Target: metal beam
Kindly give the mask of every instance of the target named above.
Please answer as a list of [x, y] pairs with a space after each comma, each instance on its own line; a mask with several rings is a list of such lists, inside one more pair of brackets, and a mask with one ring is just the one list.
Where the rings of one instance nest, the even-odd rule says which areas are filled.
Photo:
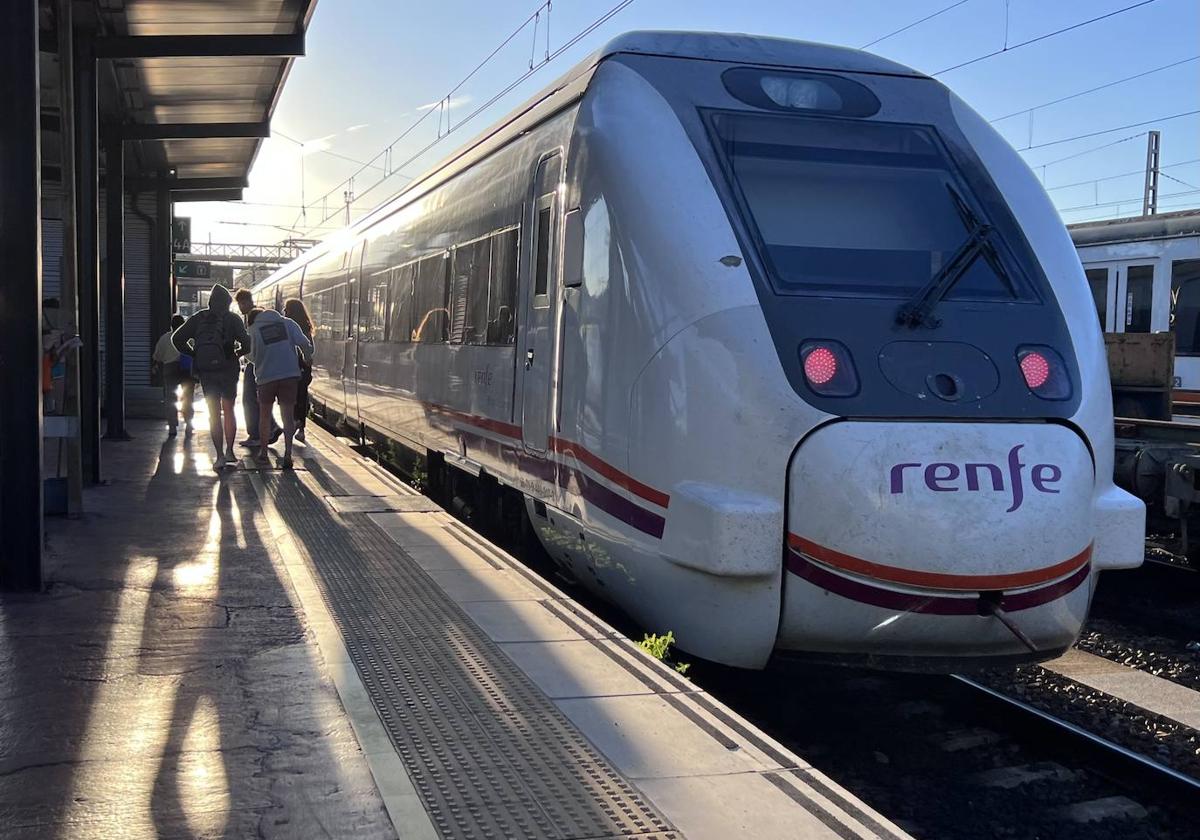
[[[76, 200], [75, 99], [73, 0], [56, 0], [55, 12], [59, 63], [60, 138], [62, 155], [61, 202], [62, 228], [62, 256], [60, 262], [60, 312], [63, 316], [61, 326], [65, 336], [78, 335], [79, 321], [76, 224], [77, 220]], [[80, 415], [80, 352], [74, 349], [66, 354], [62, 414], [76, 426], [66, 439], [64, 448], [67, 464], [67, 513], [71, 516], [81, 516], [83, 508], [83, 472], [78, 420]]]
[[42, 584], [43, 503], [42, 484], [42, 403], [40, 165], [40, 107], [38, 17], [38, 0], [19, 0], [8, 4], [0, 34], [0, 102], [4, 103], [5, 118], [0, 124], [0, 220], [0, 264], [5, 268], [0, 283], [0, 404], [2, 408], [0, 444], [0, 533], [4, 533], [0, 554], [0, 589], [37, 592]]
[[152, 262], [150, 276], [150, 309], [151, 341], [156, 342], [169, 328], [173, 310], [172, 279], [171, 214], [171, 194], [166, 190], [158, 190], [156, 194], [156, 209], [154, 229], [154, 239], [151, 245]]
[[303, 33], [284, 35], [175, 35], [109, 36], [95, 39], [97, 58], [113, 59], [118, 58], [214, 57], [299, 57], [305, 55], [305, 37]]
[[243, 197], [243, 190], [239, 189], [177, 190], [172, 190], [170, 194], [173, 201], [178, 203], [189, 202], [232, 201], [241, 201]]
[[270, 136], [270, 125], [268, 121], [256, 122], [228, 123], [181, 123], [157, 124], [127, 123], [122, 126], [122, 136], [127, 140], [160, 140], [183, 139], [232, 138], [266, 138]]
[[78, 29], [75, 34], [76, 151], [77, 225], [76, 229], [80, 336], [82, 343], [80, 354], [80, 430], [85, 480], [94, 485], [102, 482], [101, 465], [100, 335], [99, 202], [97, 87], [96, 60], [90, 49], [93, 33], [87, 29]]
[[106, 439], [129, 440], [125, 425], [124, 333], [124, 143], [115, 129], [106, 138], [105, 184], [106, 212], [106, 238], [104, 282], [106, 300], [105, 311], [106, 391], [105, 395]]
[[183, 191], [222, 190], [242, 189], [248, 187], [248, 178], [239, 176], [231, 177], [162, 178], [133, 178], [126, 183], [129, 188], [135, 190], [157, 190], [164, 187], [172, 192]]

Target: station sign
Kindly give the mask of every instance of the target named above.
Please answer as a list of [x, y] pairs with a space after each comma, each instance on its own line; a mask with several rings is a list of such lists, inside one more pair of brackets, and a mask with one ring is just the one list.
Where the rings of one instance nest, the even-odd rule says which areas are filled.
[[173, 253], [190, 253], [191, 249], [191, 217], [177, 217], [172, 220], [172, 249]]
[[187, 279], [206, 280], [211, 278], [211, 264], [207, 262], [188, 260], [176, 260], [174, 264], [175, 268], [175, 277], [178, 279]]

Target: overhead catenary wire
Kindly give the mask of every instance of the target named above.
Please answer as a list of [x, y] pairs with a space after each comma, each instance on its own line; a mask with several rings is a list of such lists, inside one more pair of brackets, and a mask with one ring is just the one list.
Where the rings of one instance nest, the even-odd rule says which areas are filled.
[[1200, 60], [1200, 54], [1116, 80], [1065, 96], [1012, 112], [999, 117], [990, 118], [988, 122], [995, 123], [1061, 103], [1092, 93], [1189, 63]]
[[[1047, 192], [1094, 184], [1126, 177], [1141, 176], [1145, 174], [1145, 168], [1129, 171], [1071, 183], [1043, 187]], [[1176, 168], [1191, 164], [1200, 163], [1200, 158], [1176, 162], [1160, 166], [1160, 171], [1170, 168]], [[1165, 175], [1173, 180], [1179, 180], [1171, 176]]]
[[[1118, 206], [1126, 204], [1141, 203], [1144, 197], [1140, 195], [1139, 196], [1105, 202], [1095, 203], [1064, 208], [1058, 208], [1058, 212], [1072, 212], [1104, 207]], [[1162, 193], [1159, 198], [1163, 199], [1178, 198], [1187, 196], [1200, 195], [1200, 188], [1195, 190], [1183, 191], [1168, 193]]]
[[972, 0], [958, 0], [958, 1], [926, 16], [864, 44], [859, 47], [859, 49], [866, 49], [891, 38], [963, 5]]
[[[510, 92], [541, 69], [559, 57], [613, 17], [632, 4], [636, 0], [621, 0], [557, 48], [549, 53], [544, 60], [522, 73], [518, 77], [447, 130], [401, 163], [396, 169], [401, 169], [418, 159], [451, 134], [459, 129]], [[386, 175], [354, 196], [354, 201], [357, 202], [386, 182], [391, 176]], [[340, 212], [340, 209], [327, 214], [321, 221], [321, 225]]]
[[[1154, 125], [1200, 114], [1200, 108], [1194, 110], [1173, 114], [1144, 121], [1076, 135], [1019, 148], [1017, 151], [1027, 151], [1056, 145], [1077, 140], [1100, 136], [1118, 131], [1149, 125]], [[1137, 134], [1116, 142], [1122, 142], [1142, 135]]]
[[1196, 185], [1161, 171], [1167, 167], [1159, 167], [1159, 173], [1161, 176], [1198, 191], [1200, 191], [1200, 187], [1197, 187]]
[[1156, 0], [1139, 0], [1141, 1], [1101, 15], [1017, 43], [1010, 46], [1006, 45], [1002, 48], [966, 61], [951, 66], [930, 74], [935, 77], [1018, 49], [1089, 25], [1136, 9], [1158, 1]]
[[[381, 159], [390, 160], [391, 150], [423, 123], [432, 113], [437, 112], [439, 120], [439, 137], [450, 134], [448, 111], [454, 96], [473, 78], [532, 23], [538, 21], [543, 11], [549, 8], [552, 0], [545, 0], [486, 56], [463, 77], [432, 107], [426, 108], [419, 117], [381, 151], [367, 162], [362, 164], [358, 170], [328, 191], [308, 206], [315, 208], [346, 188], [356, 178], [371, 168], [380, 168], [375, 163]], [[385, 178], [403, 169], [406, 164], [395, 166], [390, 164], [385, 170]], [[443, 135], [440, 123], [444, 111], [446, 113], [448, 130]], [[326, 216], [322, 222], [331, 217]]]

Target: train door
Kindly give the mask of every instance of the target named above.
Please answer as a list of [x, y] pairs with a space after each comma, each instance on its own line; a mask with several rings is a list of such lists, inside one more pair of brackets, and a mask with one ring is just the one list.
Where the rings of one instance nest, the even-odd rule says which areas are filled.
[[1143, 260], [1108, 264], [1089, 267], [1085, 271], [1093, 296], [1102, 327], [1107, 332], [1147, 332], [1167, 330], [1167, 311], [1156, 312], [1154, 306], [1161, 296], [1155, 294], [1155, 263]]
[[539, 163], [535, 174], [531, 200], [527, 208], [525, 224], [525, 275], [522, 280], [522, 328], [518, 335], [518, 366], [523, 368], [521, 414], [522, 437], [525, 448], [533, 453], [545, 453], [548, 441], [548, 424], [551, 402], [551, 373], [554, 362], [553, 305], [557, 285], [554, 278], [559, 248], [560, 185], [562, 174], [561, 154], [556, 152], [544, 157]]
[[345, 314], [346, 318], [343, 354], [342, 381], [344, 391], [345, 407], [344, 417], [355, 422], [359, 420], [357, 388], [357, 368], [359, 337], [360, 289], [359, 276], [365, 244], [359, 244], [352, 249], [348, 259], [345, 291], [346, 299]]

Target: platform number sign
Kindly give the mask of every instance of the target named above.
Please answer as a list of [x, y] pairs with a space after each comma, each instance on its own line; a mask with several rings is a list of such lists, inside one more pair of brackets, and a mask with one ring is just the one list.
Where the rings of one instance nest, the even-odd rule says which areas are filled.
[[177, 254], [182, 253], [190, 253], [191, 249], [191, 221], [190, 217], [177, 217], [172, 220], [172, 251]]

